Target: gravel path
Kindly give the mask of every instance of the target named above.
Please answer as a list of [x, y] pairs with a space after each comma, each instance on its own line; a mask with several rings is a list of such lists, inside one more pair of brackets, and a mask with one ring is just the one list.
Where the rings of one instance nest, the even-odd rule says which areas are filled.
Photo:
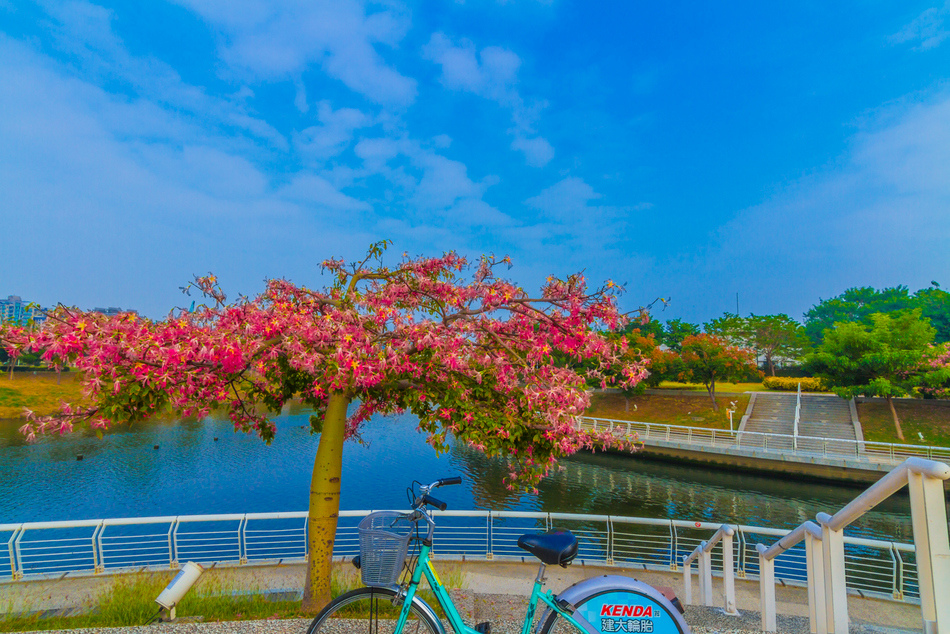
[[[145, 626], [114, 628], [91, 628], [67, 630], [52, 630], [46, 634], [304, 634], [310, 623], [310, 619], [291, 619], [285, 620], [271, 619], [250, 621], [170, 623]], [[747, 634], [760, 631], [760, 616], [758, 612], [745, 611], [738, 617], [725, 616], [720, 609], [693, 606], [687, 606], [686, 617], [693, 634]], [[807, 634], [809, 630], [808, 618], [777, 615], [778, 634]], [[893, 629], [860, 623], [851, 623], [850, 634], [905, 634], [916, 630]], [[520, 632], [521, 620], [503, 619], [492, 623], [493, 634], [516, 634]]]

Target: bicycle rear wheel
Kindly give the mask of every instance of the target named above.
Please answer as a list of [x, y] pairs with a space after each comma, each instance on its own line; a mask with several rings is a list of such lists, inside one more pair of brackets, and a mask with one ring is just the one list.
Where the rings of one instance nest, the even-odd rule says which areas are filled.
[[[390, 588], [368, 587], [349, 592], [334, 599], [313, 621], [306, 634], [393, 634], [401, 607], [393, 604], [396, 593]], [[403, 629], [403, 634], [439, 634], [444, 631], [426, 614], [416, 605], [412, 605], [408, 619]]]

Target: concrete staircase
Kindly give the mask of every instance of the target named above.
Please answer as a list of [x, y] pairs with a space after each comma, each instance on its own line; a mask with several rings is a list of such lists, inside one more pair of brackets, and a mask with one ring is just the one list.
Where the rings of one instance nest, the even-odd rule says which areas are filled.
[[[797, 450], [818, 453], [857, 453], [858, 449], [853, 443], [856, 439], [855, 428], [852, 422], [849, 402], [839, 397], [807, 394], [802, 396], [802, 406], [798, 434]], [[791, 436], [794, 432], [796, 394], [785, 394], [757, 393], [752, 409], [742, 431], [787, 435]], [[743, 434], [741, 444], [747, 446], [767, 446], [771, 450], [792, 450], [795, 446], [792, 439], [766, 438]]]
[[[757, 393], [751, 413], [742, 431], [772, 434], [792, 435], [794, 431], [794, 423], [796, 403], [796, 394], [779, 394]], [[792, 449], [792, 441], [788, 439], [767, 438], [759, 436], [742, 434], [741, 444], [745, 446], [765, 446], [767, 441], [769, 449]]]
[[799, 435], [850, 440], [856, 440], [854, 428], [852, 423], [849, 402], [837, 396], [809, 395], [802, 395], [802, 405]]

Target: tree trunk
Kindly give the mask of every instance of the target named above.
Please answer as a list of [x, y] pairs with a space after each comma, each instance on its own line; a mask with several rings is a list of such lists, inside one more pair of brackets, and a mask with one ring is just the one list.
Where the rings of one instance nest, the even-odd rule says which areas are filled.
[[893, 400], [891, 396], [886, 396], [887, 402], [891, 411], [897, 434], [899, 440], [904, 441], [905, 439], [899, 418], [894, 405]]
[[707, 391], [712, 401], [713, 411], [718, 412], [719, 410], [717, 402], [715, 398], [715, 379], [706, 384]]
[[769, 369], [772, 377], [775, 377], [775, 369], [774, 364], [771, 353], [766, 353], [766, 362]]
[[340, 393], [333, 393], [329, 398], [311, 479], [308, 522], [308, 544], [309, 556], [303, 596], [302, 611], [308, 614], [316, 614], [331, 600], [331, 586], [332, 554], [339, 512], [342, 464], [342, 456], [348, 398]]

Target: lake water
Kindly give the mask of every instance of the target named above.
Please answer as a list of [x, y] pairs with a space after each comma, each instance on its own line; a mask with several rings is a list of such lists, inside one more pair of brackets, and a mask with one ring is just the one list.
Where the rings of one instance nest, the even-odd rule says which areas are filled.
[[[288, 412], [276, 418], [278, 434], [271, 446], [264, 445], [256, 436], [235, 433], [227, 420], [156, 422], [112, 430], [101, 439], [89, 432], [45, 438], [29, 446], [18, 432], [16, 421], [0, 421], [0, 523], [117, 517], [305, 510], [318, 436], [310, 435], [307, 412]], [[441, 489], [437, 495], [453, 509], [537, 510], [737, 523], [791, 529], [820, 511], [835, 512], [859, 493], [860, 489], [779, 477], [775, 478], [643, 460], [631, 455], [583, 454], [561, 462], [560, 469], [542, 482], [536, 495], [509, 492], [504, 485], [505, 464], [460, 445], [438, 458], [417, 431], [414, 416], [375, 418], [365, 425], [362, 445], [349, 441], [344, 452], [341, 509], [401, 508], [406, 505], [405, 489], [413, 479], [428, 482], [444, 476], [462, 475], [464, 485]], [[849, 530], [849, 534], [900, 541], [912, 540], [908, 498], [897, 496], [870, 512]]]

